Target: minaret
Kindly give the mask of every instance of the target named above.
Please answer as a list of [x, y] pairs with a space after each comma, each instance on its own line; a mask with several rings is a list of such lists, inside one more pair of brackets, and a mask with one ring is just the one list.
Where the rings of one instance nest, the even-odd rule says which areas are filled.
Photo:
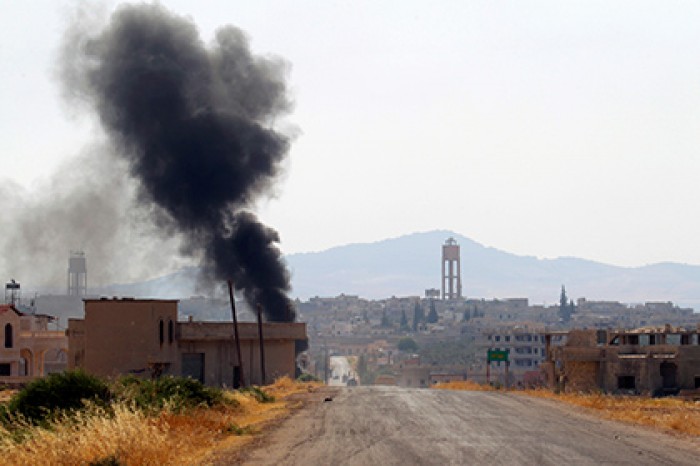
[[442, 299], [458, 299], [462, 297], [461, 273], [460, 260], [460, 248], [454, 238], [450, 237], [446, 241], [442, 248]]

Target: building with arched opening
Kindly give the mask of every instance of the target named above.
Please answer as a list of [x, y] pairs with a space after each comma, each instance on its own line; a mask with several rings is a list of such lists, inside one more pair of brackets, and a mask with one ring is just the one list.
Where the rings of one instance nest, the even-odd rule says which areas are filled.
[[2, 330], [0, 350], [0, 382], [10, 384], [21, 384], [53, 372], [59, 372], [65, 370], [67, 366], [68, 339], [64, 331], [48, 329], [48, 324], [53, 320], [52, 316], [22, 313], [12, 304], [0, 305], [0, 326]]

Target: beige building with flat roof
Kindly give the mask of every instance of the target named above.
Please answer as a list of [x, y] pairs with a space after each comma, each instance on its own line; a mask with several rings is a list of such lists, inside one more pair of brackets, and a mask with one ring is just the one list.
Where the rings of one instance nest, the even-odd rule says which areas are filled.
[[22, 384], [52, 372], [62, 371], [66, 368], [67, 360], [68, 341], [64, 331], [48, 330], [48, 324], [53, 318], [47, 315], [30, 314], [21, 312], [11, 304], [0, 305], [0, 329], [2, 329], [2, 344], [0, 348], [0, 382], [10, 384]]
[[150, 377], [165, 374], [191, 377], [211, 386], [237, 386], [242, 382], [257, 384], [269, 383], [282, 375], [294, 378], [296, 371], [296, 354], [306, 341], [306, 325], [302, 323], [263, 323], [263, 334], [265, 361], [265, 381], [262, 380], [258, 327], [256, 323], [239, 323], [239, 334], [242, 360], [238, 361], [232, 322], [178, 322], [178, 300], [112, 299], [85, 299], [85, 319], [69, 319], [68, 332], [68, 365], [71, 369], [80, 368], [97, 375], [110, 377], [126, 374], [132, 374]]

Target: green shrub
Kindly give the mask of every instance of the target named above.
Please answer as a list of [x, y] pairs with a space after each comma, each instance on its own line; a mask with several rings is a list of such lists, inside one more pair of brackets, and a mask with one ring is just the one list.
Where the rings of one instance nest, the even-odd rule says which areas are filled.
[[322, 380], [312, 374], [308, 373], [302, 373], [297, 379], [297, 381], [302, 382], [319, 382]]
[[223, 402], [223, 392], [219, 389], [207, 387], [197, 380], [189, 378], [167, 376], [152, 380], [142, 379], [132, 376], [120, 378], [113, 388], [115, 395], [121, 400], [134, 403], [139, 409], [157, 411], [167, 407], [176, 411], [198, 406], [211, 406]]
[[81, 371], [69, 371], [60, 373], [51, 374], [44, 378], [36, 380], [30, 383], [13, 397], [0, 415], [6, 420], [10, 416], [21, 416], [29, 422], [37, 424], [63, 413], [81, 409], [85, 406], [85, 402], [93, 402], [101, 406], [107, 406], [111, 397], [108, 387], [101, 379], [87, 374]]
[[252, 427], [251, 426], [241, 427], [234, 423], [231, 423], [225, 430], [225, 432], [229, 433], [233, 433], [235, 435], [240, 436], [248, 434], [252, 434], [254, 431]]
[[274, 402], [275, 400], [274, 396], [270, 395], [257, 386], [251, 386], [240, 389], [240, 393], [248, 393], [252, 395], [258, 402], [263, 403], [267, 403]]
[[114, 455], [110, 455], [99, 460], [94, 461], [88, 464], [90, 465], [87, 466], [122, 466], [123, 463], [119, 462], [118, 458]]

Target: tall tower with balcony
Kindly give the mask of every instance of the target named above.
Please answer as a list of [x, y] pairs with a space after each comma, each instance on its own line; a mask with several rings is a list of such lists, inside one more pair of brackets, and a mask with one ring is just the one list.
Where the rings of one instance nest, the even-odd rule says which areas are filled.
[[461, 270], [460, 263], [460, 248], [455, 239], [450, 236], [442, 247], [442, 300], [458, 299], [462, 297]]
[[87, 293], [87, 274], [85, 253], [82, 251], [72, 251], [69, 260], [67, 288], [67, 294], [73, 296], [85, 296]]

